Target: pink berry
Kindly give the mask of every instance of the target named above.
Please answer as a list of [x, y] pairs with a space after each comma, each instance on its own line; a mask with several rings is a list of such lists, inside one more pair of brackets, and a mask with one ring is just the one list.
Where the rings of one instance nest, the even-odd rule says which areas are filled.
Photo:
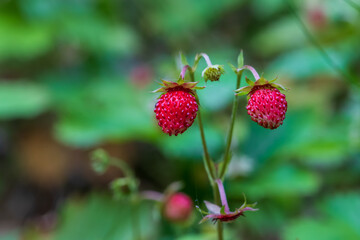
[[191, 90], [180, 86], [168, 89], [167, 92], [160, 97], [155, 106], [154, 112], [156, 113], [156, 118], [160, 127], [162, 128], [162, 131], [170, 136], [175, 135], [181, 134], [189, 128], [193, 123], [196, 117], [198, 109], [198, 105], [195, 98], [191, 93]]
[[165, 218], [170, 221], [178, 223], [181, 222], [188, 220], [191, 215], [193, 208], [193, 203], [189, 196], [183, 193], [176, 193], [172, 195], [165, 201], [163, 212]]
[[278, 89], [268, 84], [267, 85], [255, 86], [249, 94], [250, 98], [247, 106], [248, 114], [252, 117], [250, 118], [264, 128], [275, 129], [282, 125], [287, 109], [287, 103], [285, 95], [281, 93]]

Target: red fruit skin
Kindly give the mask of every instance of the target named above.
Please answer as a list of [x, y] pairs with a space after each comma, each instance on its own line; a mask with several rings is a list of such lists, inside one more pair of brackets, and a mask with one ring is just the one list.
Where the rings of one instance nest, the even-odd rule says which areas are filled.
[[246, 108], [252, 120], [261, 126], [265, 128], [271, 129], [275, 129], [282, 125], [284, 120], [287, 109], [287, 103], [285, 95], [283, 94], [277, 89], [269, 85], [263, 85], [254, 87], [249, 94], [250, 98], [248, 104]]
[[187, 221], [191, 215], [193, 210], [193, 203], [189, 196], [183, 193], [176, 193], [172, 195], [165, 201], [163, 212], [165, 218], [170, 221], [172, 222], [179, 223]]
[[162, 131], [170, 136], [175, 135], [181, 134], [189, 128], [193, 123], [196, 117], [198, 109], [198, 105], [195, 98], [191, 93], [191, 90], [180, 87], [174, 87], [176, 88], [169, 89], [167, 93], [163, 94], [157, 102], [154, 110], [158, 124], [162, 129]]

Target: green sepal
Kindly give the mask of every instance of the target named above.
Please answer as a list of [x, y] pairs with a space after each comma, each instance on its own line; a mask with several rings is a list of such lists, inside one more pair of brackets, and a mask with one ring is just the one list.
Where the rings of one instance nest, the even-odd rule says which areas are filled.
[[186, 82], [182, 84], [178, 84], [180, 85], [184, 87], [184, 88], [188, 88], [191, 89], [195, 88], [198, 83], [199, 82]]
[[247, 199], [246, 201], [246, 196], [243, 192], [244, 200], [244, 202], [242, 206], [239, 208], [242, 209], [246, 207]]
[[165, 90], [162, 86], [161, 88], [159, 88], [155, 90], [152, 91], [152, 93], [163, 92], [165, 92]]
[[245, 86], [240, 88], [236, 90], [235, 91], [237, 96], [240, 96], [248, 94], [251, 90], [252, 88], [252, 86]]
[[203, 210], [198, 206], [197, 205], [195, 206], [197, 210], [198, 211], [202, 214], [208, 215], [211, 214]]
[[275, 82], [278, 78], [278, 77], [277, 77], [272, 80], [268, 82], [271, 83]]
[[194, 87], [195, 90], [201, 90], [205, 88], [205, 86], [201, 86], [203, 87]]
[[241, 50], [238, 56], [237, 60], [238, 66], [238, 68], [242, 68], [244, 65], [244, 63], [243, 50]]
[[178, 83], [170, 81], [164, 80], [162, 80], [162, 82], [166, 88], [173, 88], [179, 85]]
[[289, 90], [282, 85], [277, 83], [271, 83], [271, 87], [272, 86], [279, 89], [280, 90], [286, 91]]
[[220, 213], [224, 215], [226, 214], [225, 211], [225, 205], [222, 205], [221, 210], [220, 208]]
[[250, 86], [254, 86], [255, 83], [249, 79], [250, 78], [245, 77], [246, 83]]
[[258, 80], [255, 81], [254, 85], [262, 85], [269, 84], [269, 83], [265, 78], [264, 79], [262, 75]]

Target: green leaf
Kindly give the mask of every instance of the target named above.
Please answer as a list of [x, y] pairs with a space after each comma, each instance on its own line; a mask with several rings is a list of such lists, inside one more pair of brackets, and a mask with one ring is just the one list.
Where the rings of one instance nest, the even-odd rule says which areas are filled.
[[45, 111], [49, 107], [50, 103], [50, 96], [49, 91], [45, 88], [39, 85], [28, 82], [0, 82], [0, 119], [26, 118], [30, 118], [35, 116]]
[[328, 220], [326, 219], [322, 220], [303, 218], [305, 219], [300, 219], [293, 222], [286, 228], [283, 234], [283, 240], [292, 240], [297, 239], [306, 240], [310, 240], [314, 239], [319, 240], [329, 240], [352, 239], [359, 239], [360, 235], [358, 235], [350, 228], [348, 226], [337, 220]]
[[94, 193], [83, 199], [69, 199], [62, 208], [59, 218], [59, 223], [52, 235], [54, 240], [77, 240], [81, 239], [92, 240], [97, 240], [101, 239], [112, 240], [120, 239], [125, 240], [133, 240], [133, 229], [134, 217], [137, 217], [138, 224], [140, 224], [142, 238], [148, 237], [153, 238], [158, 228], [158, 221], [155, 221], [151, 214], [152, 210], [152, 204], [146, 203], [141, 203], [137, 206], [133, 205], [130, 201], [125, 200], [119, 201], [115, 201], [106, 195], [94, 194]]

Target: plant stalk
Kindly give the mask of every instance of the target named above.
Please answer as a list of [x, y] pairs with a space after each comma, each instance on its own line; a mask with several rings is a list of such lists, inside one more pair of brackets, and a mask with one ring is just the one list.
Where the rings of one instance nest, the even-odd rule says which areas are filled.
[[[225, 150], [222, 168], [221, 169], [219, 177], [221, 179], [223, 179], [225, 175], [229, 164], [231, 160], [230, 153], [230, 151], [232, 140], [234, 125], [236, 117], [236, 111], [238, 107], [239, 100], [238, 96], [235, 95], [234, 97], [232, 111], [230, 126], [228, 132], [227, 137]], [[242, 76], [242, 72], [241, 70], [237, 76], [236, 88], [237, 90], [240, 86]]]

